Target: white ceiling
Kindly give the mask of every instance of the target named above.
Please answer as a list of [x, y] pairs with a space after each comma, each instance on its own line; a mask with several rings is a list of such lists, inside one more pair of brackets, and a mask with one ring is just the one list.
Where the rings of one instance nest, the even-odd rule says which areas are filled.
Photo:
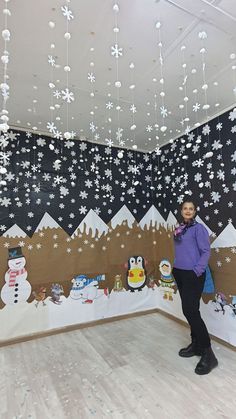
[[[157, 143], [161, 145], [184, 132], [187, 125], [193, 127], [196, 122], [202, 123], [236, 104], [233, 89], [236, 85], [235, 73], [231, 67], [236, 61], [229, 58], [231, 53], [236, 53], [236, 0], [117, 0], [121, 11], [116, 14], [113, 10], [114, 0], [71, 0], [69, 3], [57, 0], [13, 0], [8, 3], [12, 16], [8, 18], [11, 37], [9, 45], [10, 61], [8, 69], [10, 90], [10, 98], [7, 104], [11, 126], [29, 129], [37, 128], [37, 133], [47, 133], [47, 122], [53, 120], [60, 132], [75, 130], [78, 137], [84, 136], [94, 142], [94, 134], [99, 133], [98, 143], [106, 143], [106, 139], [112, 138], [115, 146], [119, 144], [115, 134], [118, 127], [122, 128], [125, 147], [131, 148], [134, 143], [142, 150], [153, 150]], [[67, 104], [61, 99], [53, 101], [62, 106], [54, 111], [49, 109], [52, 104], [52, 93], [55, 89], [62, 90], [66, 87], [66, 42], [64, 38], [67, 22], [61, 11], [62, 5], [68, 5], [75, 17], [69, 24], [71, 39], [69, 43], [69, 88], [74, 93], [75, 101], [68, 106], [68, 128], [67, 124]], [[118, 38], [119, 47], [123, 47], [123, 55], [118, 60], [111, 55], [111, 48], [115, 43], [115, 34], [113, 30], [116, 18], [119, 29]], [[157, 21], [161, 22], [161, 35], [164, 63], [163, 67], [164, 87], [160, 83], [161, 74], [159, 55]], [[202, 54], [199, 49], [206, 47], [205, 60], [205, 71], [208, 87], [206, 99], [203, 88]], [[48, 55], [57, 56], [56, 62], [59, 68], [53, 68], [53, 77], [56, 88], [51, 90], [48, 85], [52, 76], [52, 68], [48, 63]], [[160, 113], [161, 99], [160, 95], [161, 89], [165, 91], [164, 105], [170, 113], [164, 121]], [[207, 112], [201, 108], [197, 113], [192, 110], [193, 104], [197, 102], [203, 106], [206, 102], [211, 105]], [[118, 78], [123, 85], [118, 89], [113, 85], [117, 79], [116, 68], [118, 62]], [[87, 77], [89, 71], [96, 75], [96, 81], [92, 85]], [[92, 120], [97, 128], [95, 133], [90, 132], [89, 125]], [[183, 97], [188, 96], [187, 108], [180, 110], [179, 105], [185, 104]], [[186, 66], [187, 80], [185, 93], [183, 62]], [[115, 106], [111, 111], [106, 109], [106, 103], [110, 100]], [[207, 34], [207, 39], [201, 40], [198, 35], [204, 30]], [[137, 108], [137, 113], [133, 114], [129, 109], [133, 102]], [[168, 127], [165, 133], [160, 132], [160, 128], [163, 124]], [[54, 30], [49, 27], [49, 20], [56, 24]], [[182, 126], [180, 122], [186, 117], [190, 119]], [[149, 124], [153, 128], [150, 133], [145, 130]], [[136, 84], [134, 91], [129, 88], [130, 84]], [[136, 67], [132, 70], [129, 66], [132, 61]], [[95, 94], [93, 99], [90, 95], [92, 87]], [[133, 124], [137, 125], [135, 130], [129, 130]], [[121, 107], [121, 111], [115, 110], [118, 103]], [[1, 40], [0, 51], [5, 50]], [[154, 107], [156, 93], [157, 113]], [[53, 42], [56, 49], [49, 48]], [[196, 74], [192, 74], [192, 69], [197, 69]], [[198, 93], [193, 93], [193, 89], [198, 89]], [[117, 93], [121, 98], [117, 102]], [[182, 46], [186, 47], [183, 55]], [[217, 80], [218, 86], [213, 85]]]

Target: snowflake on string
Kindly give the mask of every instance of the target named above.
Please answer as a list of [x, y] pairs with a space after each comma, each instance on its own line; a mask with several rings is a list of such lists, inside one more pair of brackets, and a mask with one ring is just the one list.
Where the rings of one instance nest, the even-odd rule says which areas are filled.
[[225, 172], [224, 171], [220, 169], [220, 171], [219, 169], [217, 173], [217, 177], [219, 180], [223, 180], [224, 182], [225, 178]]
[[155, 150], [155, 152], [157, 156], [161, 155], [162, 152], [160, 148], [158, 147], [156, 147]]
[[0, 198], [0, 203], [1, 205], [6, 207], [7, 208], [10, 204], [11, 206], [11, 202], [10, 198], [4, 197], [5, 198]]
[[9, 156], [10, 156], [9, 152], [0, 152], [0, 163], [3, 165], [7, 165], [9, 161]]
[[120, 126], [117, 130], [116, 135], [116, 139], [119, 140], [122, 138], [123, 132], [123, 128], [120, 128]]
[[188, 135], [190, 133], [191, 129], [191, 128], [188, 124], [185, 130], [185, 135]]
[[56, 160], [55, 162], [54, 160], [53, 167], [56, 172], [57, 171], [61, 169], [61, 162]]
[[207, 124], [203, 127], [202, 132], [204, 135], [209, 135], [209, 134], [211, 130], [209, 125]]
[[137, 111], [136, 107], [133, 103], [130, 107], [130, 111], [133, 113], [136, 113]]
[[120, 48], [117, 43], [116, 45], [115, 43], [115, 45], [111, 47], [111, 55], [115, 57], [116, 58], [118, 58], [124, 54], [122, 52], [123, 48]]
[[53, 96], [57, 98], [56, 99], [62, 98], [61, 97], [61, 92], [57, 90], [53, 92]]
[[197, 166], [198, 168], [202, 167], [204, 163], [203, 159], [199, 159], [195, 161], [192, 163], [193, 168], [194, 167]]
[[160, 109], [161, 112], [160, 112], [163, 118], [167, 117], [168, 116], [168, 112], [166, 108], [163, 106], [161, 106]]
[[215, 150], [217, 150], [223, 147], [223, 146], [220, 142], [220, 140], [215, 140], [212, 145], [212, 149]]
[[114, 142], [110, 139], [105, 139], [106, 142], [109, 147], [112, 147], [114, 144]]
[[8, 139], [6, 138], [2, 135], [0, 138], [0, 147], [5, 148], [9, 143], [10, 142], [6, 140]]
[[153, 129], [154, 128], [150, 125], [147, 125], [146, 130], [147, 132], [151, 132]]
[[55, 66], [55, 58], [53, 56], [49, 55], [48, 56], [48, 62], [52, 67]]
[[236, 162], [236, 150], [231, 156], [231, 160], [232, 162]]
[[236, 125], [234, 125], [231, 129], [231, 133], [235, 133], [236, 131]]
[[56, 128], [55, 124], [52, 122], [48, 122], [47, 124], [47, 128], [50, 132], [55, 134]]
[[62, 99], [66, 101], [68, 103], [72, 103], [70, 102], [74, 101], [74, 95], [72, 91], [71, 93], [67, 87], [66, 89], [61, 91], [62, 95]]
[[230, 112], [228, 119], [229, 119], [233, 122], [236, 118], [236, 108], [234, 108], [234, 110]]
[[110, 110], [111, 109], [113, 108], [113, 103], [109, 101], [110, 102], [106, 103], [106, 108]]
[[58, 139], [62, 139], [62, 132], [61, 132], [57, 130], [54, 132], [54, 138]]
[[74, 17], [71, 10], [69, 10], [68, 6], [62, 6], [61, 9], [63, 14], [69, 21], [74, 18]]
[[193, 110], [194, 112], [198, 112], [198, 110], [199, 110], [201, 105], [197, 102], [193, 105]]
[[57, 175], [54, 179], [55, 184], [60, 185], [58, 184], [63, 183], [64, 180], [62, 176]]
[[92, 73], [88, 73], [88, 80], [92, 83], [96, 82], [95, 81], [95, 75], [91, 72]]
[[221, 197], [222, 196], [218, 193], [220, 192], [217, 192], [213, 191], [212, 193], [211, 191], [211, 196], [214, 203], [219, 202]]
[[93, 122], [91, 122], [89, 126], [91, 131], [94, 132], [96, 131], [96, 128]]
[[223, 125], [220, 121], [216, 126], [216, 129], [219, 131], [221, 131]]

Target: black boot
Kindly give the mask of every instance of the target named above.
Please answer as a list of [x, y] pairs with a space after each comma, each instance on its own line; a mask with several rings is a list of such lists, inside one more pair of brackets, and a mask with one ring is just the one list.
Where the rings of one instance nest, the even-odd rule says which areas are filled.
[[195, 338], [193, 338], [191, 343], [185, 348], [180, 349], [179, 354], [179, 356], [188, 358], [196, 355], [201, 356], [202, 354], [202, 352]]
[[218, 361], [213, 352], [211, 347], [203, 349], [203, 353], [202, 356], [195, 369], [195, 373], [199, 375], [204, 375], [210, 373], [210, 371], [218, 365]]

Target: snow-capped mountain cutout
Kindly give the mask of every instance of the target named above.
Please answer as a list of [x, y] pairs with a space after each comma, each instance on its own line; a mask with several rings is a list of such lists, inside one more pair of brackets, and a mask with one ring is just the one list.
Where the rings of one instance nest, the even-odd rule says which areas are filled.
[[3, 235], [3, 237], [7, 237], [11, 238], [20, 237], [24, 238], [28, 235], [16, 224], [13, 225], [13, 226], [6, 231]]
[[144, 229], [146, 226], [148, 230], [151, 226], [153, 226], [152, 227], [160, 225], [165, 226], [166, 224], [165, 220], [164, 219], [154, 205], [152, 205], [145, 215], [140, 221], [139, 224], [142, 229]]
[[35, 231], [35, 233], [43, 229], [51, 228], [61, 228], [57, 222], [46, 212], [45, 213], [42, 218]]
[[174, 228], [177, 224], [178, 223], [176, 218], [172, 212], [170, 211], [169, 213], [166, 221], [167, 227], [172, 228]]
[[88, 236], [90, 229], [92, 232], [92, 237], [95, 237], [97, 233], [100, 238], [103, 233], [107, 234], [108, 230], [109, 229], [107, 225], [91, 208], [90, 210], [74, 232], [71, 237], [73, 238], [78, 235], [79, 232], [83, 233], [85, 231]]
[[204, 222], [198, 215], [195, 217], [195, 220], [204, 226], [208, 232], [208, 233], [210, 237], [213, 232]]
[[216, 239], [215, 239], [211, 245], [212, 248], [219, 248], [232, 247], [236, 246], [236, 230], [232, 223], [229, 223]]
[[132, 214], [128, 208], [127, 209], [126, 205], [123, 205], [122, 207], [111, 220], [111, 225], [112, 229], [115, 229], [117, 226], [122, 224], [124, 222], [122, 221], [127, 221], [128, 227], [131, 228], [132, 228], [133, 223], [135, 220], [134, 216]]

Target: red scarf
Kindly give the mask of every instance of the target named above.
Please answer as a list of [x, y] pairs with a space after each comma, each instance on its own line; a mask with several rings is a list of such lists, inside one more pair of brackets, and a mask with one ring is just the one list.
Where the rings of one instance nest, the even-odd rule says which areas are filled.
[[13, 287], [14, 286], [16, 281], [16, 277], [19, 275], [21, 275], [26, 272], [26, 269], [24, 268], [20, 270], [14, 270], [10, 269], [6, 272], [10, 274], [9, 283], [9, 287]]

